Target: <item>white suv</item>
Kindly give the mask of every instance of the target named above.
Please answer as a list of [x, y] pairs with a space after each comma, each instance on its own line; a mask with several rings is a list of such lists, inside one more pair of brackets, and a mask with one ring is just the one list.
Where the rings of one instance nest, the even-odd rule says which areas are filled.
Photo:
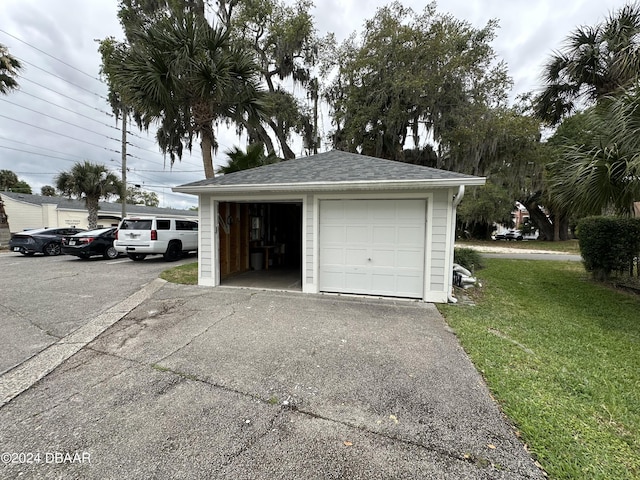
[[166, 261], [176, 261], [184, 254], [198, 249], [198, 222], [192, 219], [188, 219], [153, 217], [128, 217], [121, 220], [113, 246], [118, 252], [127, 254], [129, 258], [136, 261], [143, 260], [147, 255], [162, 254]]

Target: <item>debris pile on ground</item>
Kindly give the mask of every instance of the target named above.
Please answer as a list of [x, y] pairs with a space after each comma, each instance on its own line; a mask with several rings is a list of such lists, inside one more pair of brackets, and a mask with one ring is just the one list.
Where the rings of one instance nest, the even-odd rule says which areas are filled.
[[458, 264], [454, 263], [453, 266], [453, 284], [458, 287], [465, 289], [475, 286], [481, 286], [477, 280], [470, 271]]

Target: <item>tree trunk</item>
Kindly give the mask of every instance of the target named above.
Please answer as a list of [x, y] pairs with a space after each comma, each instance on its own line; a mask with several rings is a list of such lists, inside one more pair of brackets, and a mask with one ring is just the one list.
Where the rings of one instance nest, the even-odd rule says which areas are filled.
[[258, 141], [262, 142], [266, 149], [268, 155], [272, 155], [276, 156], [275, 149], [272, 141], [268, 133], [261, 124], [255, 125], [251, 125], [246, 121], [243, 120], [243, 125], [247, 130], [250, 140], [254, 141]]
[[538, 204], [533, 198], [522, 203], [527, 209], [531, 218], [539, 230], [539, 240], [553, 240], [554, 236], [554, 226], [547, 216], [540, 208]]
[[205, 177], [206, 179], [215, 178], [215, 173], [213, 165], [213, 132], [210, 126], [207, 128], [202, 128], [201, 133], [201, 148], [203, 160]]
[[569, 236], [569, 220], [568, 216], [565, 211], [565, 213], [563, 213], [561, 217], [559, 234], [561, 242], [562, 241], [566, 241], [570, 239]]
[[275, 124], [276, 123], [269, 119], [268, 123], [276, 135], [277, 137], [283, 152], [283, 156], [285, 160], [293, 159], [297, 156], [295, 154], [288, 145], [286, 139], [286, 135], [279, 126]]
[[85, 204], [88, 211], [88, 230], [97, 229], [98, 212], [99, 206], [99, 198], [87, 197], [85, 199]]

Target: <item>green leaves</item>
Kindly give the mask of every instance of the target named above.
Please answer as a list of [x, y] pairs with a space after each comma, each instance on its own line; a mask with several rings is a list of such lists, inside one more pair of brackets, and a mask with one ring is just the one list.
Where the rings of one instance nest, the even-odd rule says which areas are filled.
[[218, 173], [227, 174], [257, 167], [277, 162], [279, 159], [273, 155], [265, 156], [264, 151], [264, 146], [260, 143], [255, 143], [249, 146], [248, 145], [246, 152], [242, 152], [242, 150], [236, 147], [225, 152], [229, 159], [228, 165], [219, 168]]
[[18, 88], [18, 83], [16, 79], [19, 71], [22, 67], [22, 64], [16, 58], [9, 54], [8, 50], [4, 45], [0, 44], [0, 94], [6, 94], [10, 91]]
[[106, 166], [92, 163], [86, 161], [82, 163], [76, 163], [70, 171], [61, 173], [56, 176], [55, 181], [56, 188], [69, 197], [84, 198], [89, 214], [88, 223], [90, 228], [96, 228], [98, 205], [99, 200], [119, 193], [121, 189], [121, 183], [117, 176], [110, 172]]
[[182, 4], [182, 8], [156, 9], [153, 14], [133, 16], [133, 10], [126, 10], [128, 17], [127, 31], [129, 46], [107, 40], [102, 42], [103, 72], [107, 75], [111, 89], [119, 96], [122, 103], [132, 110], [140, 125], [147, 126], [153, 122], [159, 122], [158, 140], [162, 150], [170, 155], [172, 164], [176, 157], [181, 158], [183, 147], [191, 148], [194, 136], [201, 137], [205, 175], [208, 179], [214, 176], [212, 153], [217, 147], [214, 136], [213, 123], [221, 121], [243, 122], [248, 118], [255, 118], [262, 108], [257, 66], [245, 50], [229, 43], [229, 35], [223, 28], [210, 25], [197, 7], [195, 13]]
[[559, 202], [575, 212], [585, 214], [600, 214], [609, 207], [619, 214], [630, 215], [633, 211], [633, 203], [640, 200], [640, 140], [637, 134], [640, 128], [640, 95], [636, 90], [615, 97], [606, 97], [597, 108], [593, 108], [580, 115], [565, 121], [552, 140], [559, 153], [559, 159], [548, 166], [548, 181], [550, 192]]
[[336, 128], [335, 147], [391, 159], [400, 159], [407, 140], [411, 137], [415, 148], [422, 148], [432, 136], [436, 143], [447, 142], [446, 135], [463, 124], [463, 120], [476, 106], [500, 105], [505, 99], [509, 82], [504, 64], [495, 64], [495, 55], [490, 45], [496, 26], [494, 21], [479, 30], [451, 16], [436, 13], [435, 4], [431, 4], [420, 15], [396, 2], [377, 10], [374, 18], [367, 21], [361, 42], [352, 37], [337, 48], [333, 57], [338, 73], [332, 85], [327, 89], [326, 96], [333, 109]]
[[552, 55], [544, 69], [543, 75], [546, 85], [545, 89], [538, 97], [536, 112], [541, 119], [555, 126], [567, 115], [574, 111], [579, 100], [592, 104], [607, 95], [616, 93], [636, 85], [640, 66], [640, 4], [628, 4], [612, 14], [603, 22], [595, 26], [583, 26], [570, 33], [565, 42], [565, 49]]

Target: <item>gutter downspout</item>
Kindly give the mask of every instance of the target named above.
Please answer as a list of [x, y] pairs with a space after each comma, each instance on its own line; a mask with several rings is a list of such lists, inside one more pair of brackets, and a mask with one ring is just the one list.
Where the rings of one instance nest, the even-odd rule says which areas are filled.
[[[452, 213], [452, 238], [455, 242], [456, 212], [458, 206], [464, 197], [465, 189], [465, 185], [459, 185], [458, 193], [454, 197], [452, 205], [453, 212]], [[447, 298], [449, 303], [457, 303], [458, 300], [453, 296], [453, 275], [451, 275], [451, 282], [449, 286], [449, 292]], [[451, 266], [453, 263], [454, 250], [452, 248], [450, 260], [451, 260]]]

